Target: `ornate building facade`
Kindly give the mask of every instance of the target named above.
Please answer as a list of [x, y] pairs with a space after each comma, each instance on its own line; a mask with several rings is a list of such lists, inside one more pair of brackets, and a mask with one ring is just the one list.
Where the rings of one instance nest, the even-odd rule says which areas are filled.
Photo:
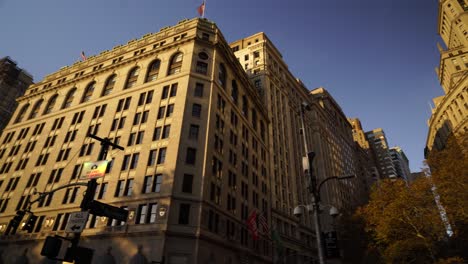
[[[292, 212], [297, 205], [311, 205], [311, 197], [309, 191], [310, 181], [304, 172], [303, 159], [307, 152], [313, 151], [316, 155], [313, 166], [316, 184], [331, 176], [358, 175], [351, 128], [342, 110], [325, 88], [310, 90], [290, 72], [279, 51], [264, 33], [258, 33], [249, 37], [230, 43], [232, 50], [261, 96], [266, 107], [270, 123], [269, 127], [271, 161], [271, 207], [272, 223], [280, 232], [286, 248], [286, 256], [282, 256], [284, 263], [293, 263], [309, 260], [310, 252], [305, 245], [297, 242], [302, 240], [309, 246], [316, 247], [312, 227], [312, 215], [306, 214], [298, 219]], [[343, 181], [329, 181], [322, 190], [321, 195], [325, 206], [333, 205], [340, 210], [351, 210], [363, 201], [362, 191], [365, 189], [360, 178]], [[332, 218], [324, 212], [322, 222], [323, 231], [331, 231]]]
[[[25, 95], [18, 99], [19, 106], [0, 140], [0, 232], [4, 232], [11, 218], [37, 196], [36, 192], [46, 192], [70, 183], [85, 182], [80, 172], [84, 162], [97, 160], [100, 144], [86, 135], [91, 134], [111, 139], [125, 150], [112, 149], [106, 159], [110, 161], [105, 177], [99, 179], [95, 199], [104, 203], [127, 209], [130, 215], [126, 222], [90, 215], [81, 237], [81, 245], [94, 249], [93, 263], [104, 263], [105, 258], [113, 258], [125, 264], [135, 257], [157, 262], [165, 258], [166, 263], [312, 263], [317, 256], [312, 217], [308, 214], [300, 218], [293, 215], [294, 206], [310, 204], [309, 179], [304, 175], [303, 158], [308, 150], [317, 153], [313, 168], [318, 183], [329, 176], [356, 175], [357, 162], [350, 125], [341, 109], [326, 90], [321, 88], [310, 91], [290, 73], [278, 50], [262, 32], [228, 45], [220, 31], [214, 23], [205, 19], [191, 19], [131, 41], [50, 74], [27, 90]], [[50, 234], [69, 236], [65, 230], [71, 212], [78, 211], [84, 188], [68, 187], [32, 206], [31, 211], [39, 217], [31, 233], [18, 230], [16, 235], [2, 236], [0, 243], [4, 261], [15, 261], [24, 251], [27, 257], [39, 260], [43, 240]], [[360, 178], [327, 183], [322, 192], [323, 203], [349, 211], [361, 202]], [[253, 240], [246, 222], [253, 211], [264, 216], [270, 228], [279, 232], [282, 242], [275, 245], [268, 233], [259, 226], [260, 239]], [[331, 219], [324, 216], [324, 229], [331, 228]], [[305, 102], [308, 110], [301, 116]]]
[[450, 134], [468, 133], [468, 35], [468, 3], [464, 0], [439, 0], [438, 28], [438, 32], [445, 44], [446, 48], [439, 46], [440, 56], [440, 64], [436, 71], [445, 95], [433, 99], [435, 107], [432, 111], [432, 115], [428, 121], [429, 130], [426, 143], [425, 155], [427, 157], [432, 149], [443, 149]]

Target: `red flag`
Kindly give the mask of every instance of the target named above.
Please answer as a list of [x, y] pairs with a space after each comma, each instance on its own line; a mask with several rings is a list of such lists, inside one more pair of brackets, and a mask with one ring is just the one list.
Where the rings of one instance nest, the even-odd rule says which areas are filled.
[[249, 217], [248, 216], [247, 223], [248, 229], [250, 230], [252, 234], [253, 240], [258, 240], [259, 236], [257, 227], [257, 223], [256, 218], [257, 220], [257, 215], [255, 210], [253, 210]]
[[265, 217], [264, 213], [260, 213], [258, 219], [259, 217], [259, 223], [261, 227], [262, 225], [263, 231], [268, 236], [270, 232], [269, 233], [269, 229], [267, 221]]
[[83, 50], [80, 55], [81, 55], [81, 59], [84, 61], [87, 59], [85, 54]]
[[203, 3], [199, 6], [197, 10], [199, 15], [200, 16], [204, 17], [205, 9], [205, 1], [203, 1]]

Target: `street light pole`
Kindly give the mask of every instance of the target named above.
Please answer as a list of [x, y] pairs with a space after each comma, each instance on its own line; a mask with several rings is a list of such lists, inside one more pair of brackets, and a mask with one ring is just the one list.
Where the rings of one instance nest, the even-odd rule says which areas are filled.
[[305, 124], [304, 120], [305, 110], [310, 110], [310, 106], [305, 102], [301, 104], [301, 121], [303, 141], [304, 145], [305, 157], [307, 160], [308, 165], [307, 172], [310, 181], [309, 186], [309, 190], [312, 195], [312, 200], [314, 219], [314, 226], [315, 228], [317, 248], [319, 261], [320, 264], [325, 264], [323, 249], [321, 243], [320, 219], [319, 216], [319, 198], [316, 193], [316, 182], [313, 178], [312, 166], [312, 162], [315, 155], [310, 155], [308, 150], [306, 133], [305, 128]]
[[316, 239], [318, 255], [319, 263], [321, 264], [325, 264], [324, 250], [322, 246], [321, 231], [320, 219], [319, 215], [320, 205], [320, 190], [324, 183], [332, 179], [341, 180], [345, 179], [354, 178], [354, 175], [343, 176], [341, 177], [335, 176], [326, 178], [317, 185], [317, 180], [313, 176], [313, 168], [312, 163], [315, 156], [315, 152], [309, 152], [308, 149], [306, 137], [304, 120], [305, 110], [310, 110], [310, 106], [304, 101], [301, 105], [301, 122], [304, 147], [305, 152], [308, 166], [307, 169], [307, 173], [310, 179], [309, 190], [312, 196], [312, 202], [314, 218], [314, 227], [316, 235]]

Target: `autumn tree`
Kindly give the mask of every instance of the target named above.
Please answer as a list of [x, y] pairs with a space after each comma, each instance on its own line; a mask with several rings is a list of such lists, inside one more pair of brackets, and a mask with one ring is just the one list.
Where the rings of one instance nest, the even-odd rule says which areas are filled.
[[435, 187], [435, 191], [440, 198], [440, 202], [446, 213], [447, 219], [450, 224], [453, 234], [450, 239], [451, 244], [451, 248], [457, 254], [462, 256], [468, 260], [468, 252], [465, 250], [468, 243], [468, 133], [464, 134], [450, 137], [444, 149], [438, 151], [433, 149], [426, 161], [428, 166], [427, 173], [431, 175], [432, 181]]
[[365, 229], [370, 237], [370, 242], [368, 247], [377, 249], [382, 257], [385, 263], [432, 263], [436, 262], [439, 251], [440, 245], [446, 238], [446, 230], [435, 202], [430, 180], [424, 177], [416, 180], [408, 186], [407, 183], [401, 180], [384, 180], [375, 185], [371, 193], [370, 202], [365, 206], [360, 208], [357, 212], [356, 216], [364, 220]]

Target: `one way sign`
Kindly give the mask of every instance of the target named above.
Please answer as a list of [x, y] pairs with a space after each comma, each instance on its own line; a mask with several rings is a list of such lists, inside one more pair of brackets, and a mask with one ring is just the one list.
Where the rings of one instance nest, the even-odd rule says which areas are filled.
[[70, 216], [65, 229], [65, 232], [78, 233], [82, 232], [87, 221], [89, 213], [85, 211], [77, 211], [79, 212], [74, 212], [70, 213]]

